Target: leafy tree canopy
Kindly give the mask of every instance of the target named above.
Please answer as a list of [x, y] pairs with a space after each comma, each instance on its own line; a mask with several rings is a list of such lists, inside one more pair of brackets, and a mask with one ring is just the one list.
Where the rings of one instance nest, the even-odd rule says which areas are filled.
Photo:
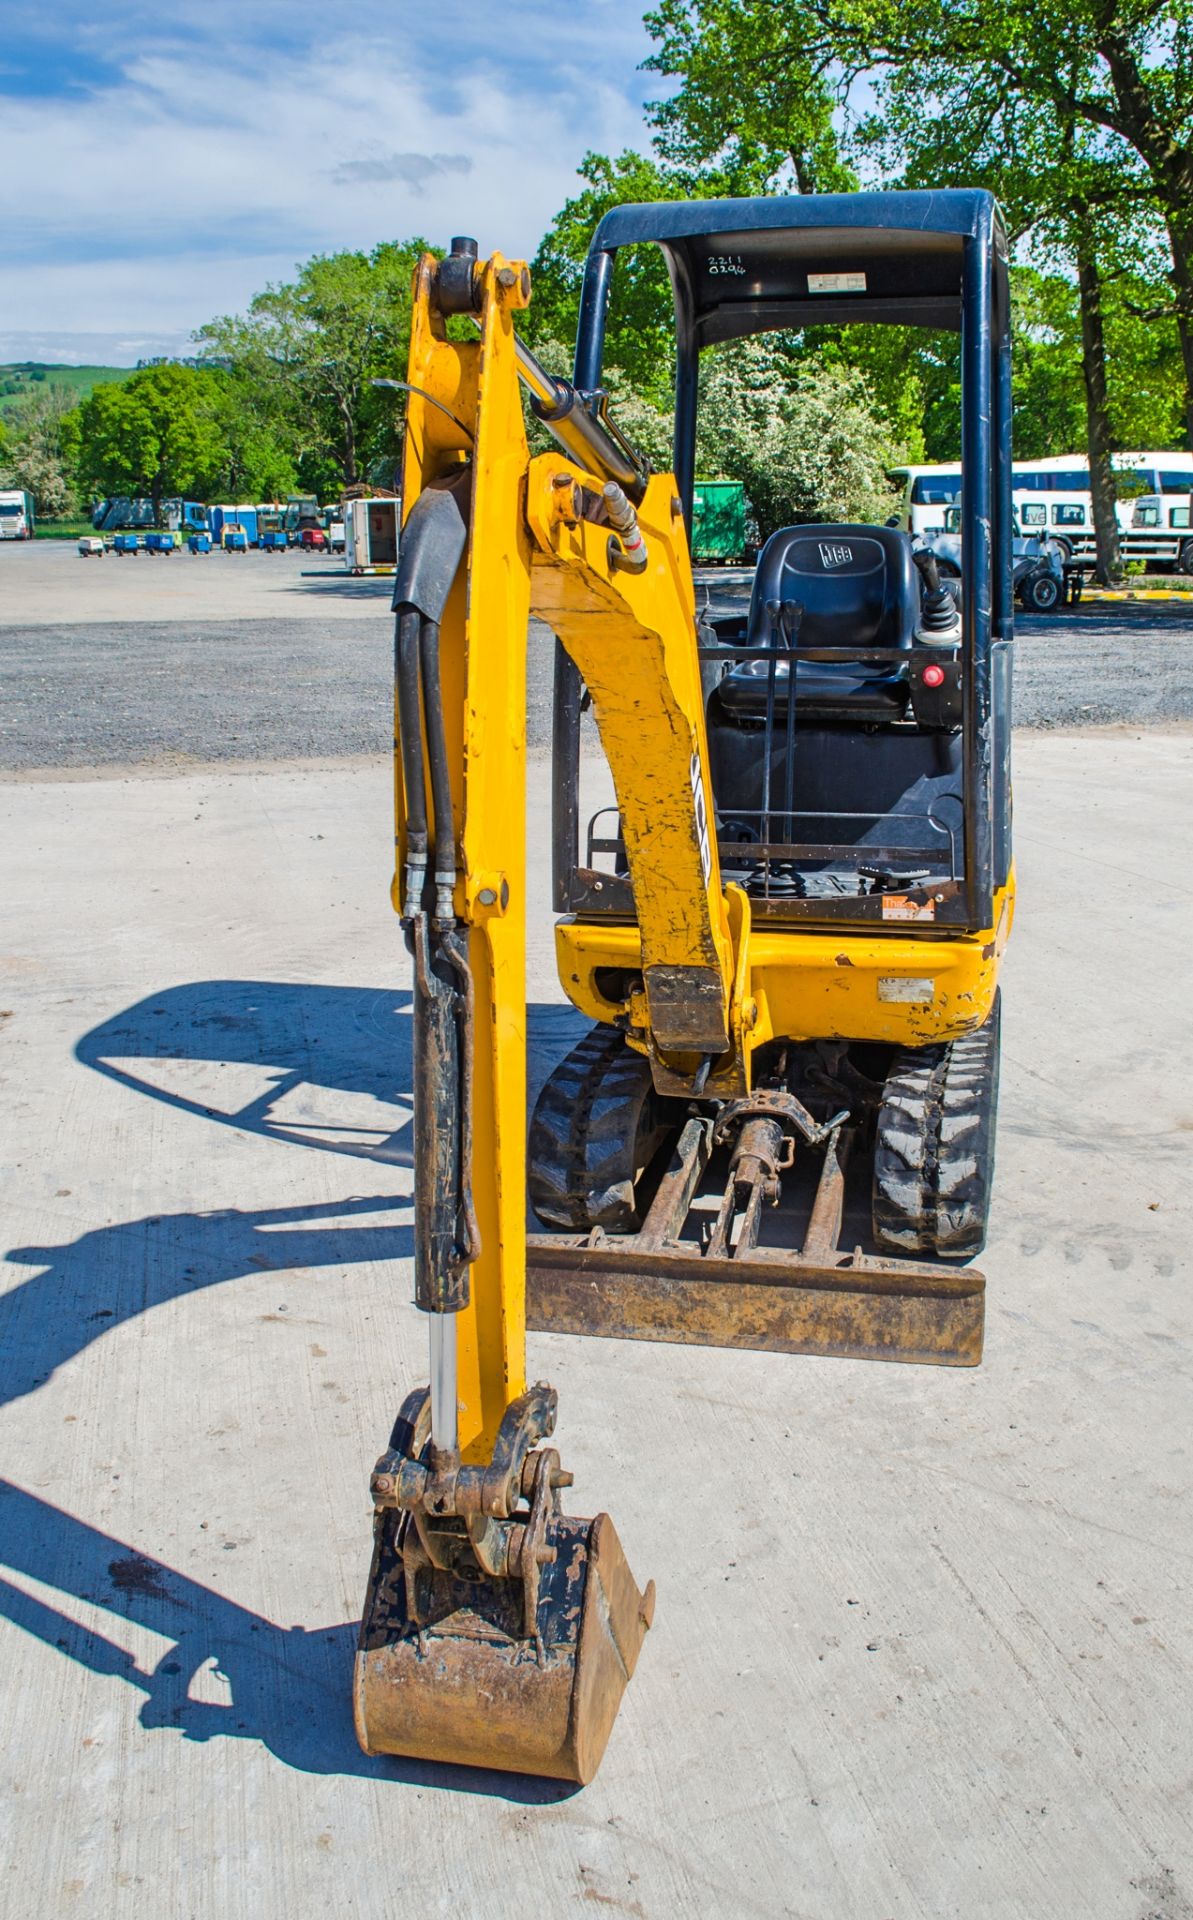
[[76, 443], [73, 427], [72, 395], [61, 387], [42, 385], [22, 398], [11, 410], [6, 428], [0, 427], [0, 486], [23, 488], [33, 494], [36, 512], [44, 518], [69, 513], [74, 508], [74, 455]]
[[761, 142], [777, 162], [788, 134], [792, 158], [813, 148], [827, 109], [845, 155], [871, 179], [876, 171], [890, 184], [985, 183], [1000, 193], [1016, 235], [1048, 227], [1047, 244], [1089, 264], [1084, 283], [1095, 306], [1101, 293], [1103, 251], [1124, 233], [1139, 241], [1138, 212], [1164, 235], [1163, 295], [1150, 306], [1173, 321], [1182, 356], [1188, 429], [1193, 434], [1193, 0], [1033, 0], [1032, 6], [993, 6], [986, 0], [664, 0], [646, 20], [658, 46], [650, 65], [680, 79], [679, 92], [653, 109], [660, 140], [709, 153], [715, 140]]
[[208, 497], [227, 463], [227, 444], [221, 421], [222, 385], [219, 374], [164, 363], [138, 371], [123, 384], [97, 387], [78, 408], [78, 473], [83, 489], [106, 495], [150, 496], [158, 513], [164, 498], [179, 495]]
[[241, 412], [252, 420], [253, 445], [268, 444], [279, 457], [284, 447], [304, 486], [328, 494], [381, 468], [389, 481], [399, 452], [400, 416], [391, 394], [372, 387], [373, 379], [404, 374], [409, 343], [413, 270], [427, 243], [416, 240], [382, 243], [369, 253], [350, 251], [313, 257], [300, 268], [293, 282], [270, 286], [254, 298], [245, 316], [226, 316], [211, 321], [195, 336], [204, 354], [223, 363], [236, 380]]

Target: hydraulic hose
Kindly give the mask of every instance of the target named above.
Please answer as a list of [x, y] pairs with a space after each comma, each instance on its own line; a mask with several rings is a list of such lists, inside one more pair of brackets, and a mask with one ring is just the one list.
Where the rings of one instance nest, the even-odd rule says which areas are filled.
[[453, 813], [442, 697], [439, 648], [440, 630], [438, 622], [423, 617], [420, 626], [420, 649], [422, 692], [434, 819], [434, 868], [436, 892], [436, 919], [446, 923], [454, 920], [453, 895], [456, 879]]
[[428, 856], [428, 841], [425, 776], [422, 748], [421, 704], [419, 680], [419, 638], [420, 616], [416, 608], [404, 606], [397, 610], [395, 630], [395, 675], [398, 697], [399, 736], [405, 798], [407, 848], [404, 909], [409, 917], [421, 911]]

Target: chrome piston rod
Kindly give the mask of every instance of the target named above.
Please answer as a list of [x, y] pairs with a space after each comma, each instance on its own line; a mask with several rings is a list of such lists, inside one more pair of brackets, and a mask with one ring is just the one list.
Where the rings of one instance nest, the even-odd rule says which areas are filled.
[[430, 1365], [431, 1433], [432, 1446], [439, 1452], [457, 1452], [459, 1447], [457, 1344], [457, 1315], [453, 1312], [435, 1312], [430, 1315]]
[[520, 338], [516, 340], [517, 373], [533, 398], [537, 415], [567, 453], [588, 471], [617, 482], [631, 499], [640, 502], [649, 474], [649, 465], [624, 439], [604, 410], [604, 395], [591, 399], [566, 380], [549, 373]]

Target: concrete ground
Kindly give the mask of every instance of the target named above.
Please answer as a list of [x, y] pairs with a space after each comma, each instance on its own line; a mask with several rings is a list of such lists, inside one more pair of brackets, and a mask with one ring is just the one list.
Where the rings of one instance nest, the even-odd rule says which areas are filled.
[[42, 539], [27, 543], [5, 543], [0, 550], [4, 595], [3, 624], [15, 626], [92, 626], [109, 622], [181, 620], [288, 619], [315, 613], [321, 618], [355, 618], [375, 605], [387, 605], [393, 581], [381, 576], [352, 576], [345, 571], [342, 556], [321, 556], [294, 549], [284, 554], [214, 552], [200, 557], [183, 550], [167, 555], [80, 557], [74, 540]]
[[[388, 907], [389, 779], [385, 761], [0, 783], [5, 947], [0, 1017], [6, 1228], [0, 1297], [0, 1909], [6, 1915], [252, 1917], [452, 1915], [796, 1916], [819, 1920], [1188, 1920], [1193, 1911], [1189, 1226], [1190, 736], [1113, 729], [1020, 737], [1017, 784], [1022, 914], [1006, 969], [1003, 1103], [985, 1365], [973, 1373], [533, 1336], [529, 1366], [558, 1385], [575, 1512], [610, 1508], [637, 1574], [658, 1580], [658, 1614], [597, 1781], [582, 1792], [359, 1755], [351, 1729], [348, 1674], [370, 1549], [367, 1477], [403, 1391], [425, 1376], [424, 1329], [411, 1304], [407, 963]], [[542, 1072], [578, 1030], [554, 980], [545, 889], [546, 770], [532, 764], [531, 1064]]]

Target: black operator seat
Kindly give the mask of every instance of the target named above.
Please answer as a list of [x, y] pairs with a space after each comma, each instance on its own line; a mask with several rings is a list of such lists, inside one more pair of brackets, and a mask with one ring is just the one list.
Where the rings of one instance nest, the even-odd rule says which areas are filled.
[[[804, 720], [836, 720], [869, 725], [901, 719], [908, 708], [908, 684], [896, 667], [800, 660], [801, 649], [865, 646], [911, 650], [921, 592], [909, 536], [898, 529], [858, 524], [812, 524], [778, 530], [767, 541], [759, 555], [748, 620], [747, 643], [753, 647], [793, 647], [792, 655], [780, 656], [775, 672], [776, 712], [785, 715], [792, 658], [795, 664], [796, 714]], [[744, 721], [766, 716], [769, 661], [756, 659], [738, 663], [717, 683], [715, 696], [727, 714]], [[774, 618], [773, 606], [802, 609], [797, 625]]]

